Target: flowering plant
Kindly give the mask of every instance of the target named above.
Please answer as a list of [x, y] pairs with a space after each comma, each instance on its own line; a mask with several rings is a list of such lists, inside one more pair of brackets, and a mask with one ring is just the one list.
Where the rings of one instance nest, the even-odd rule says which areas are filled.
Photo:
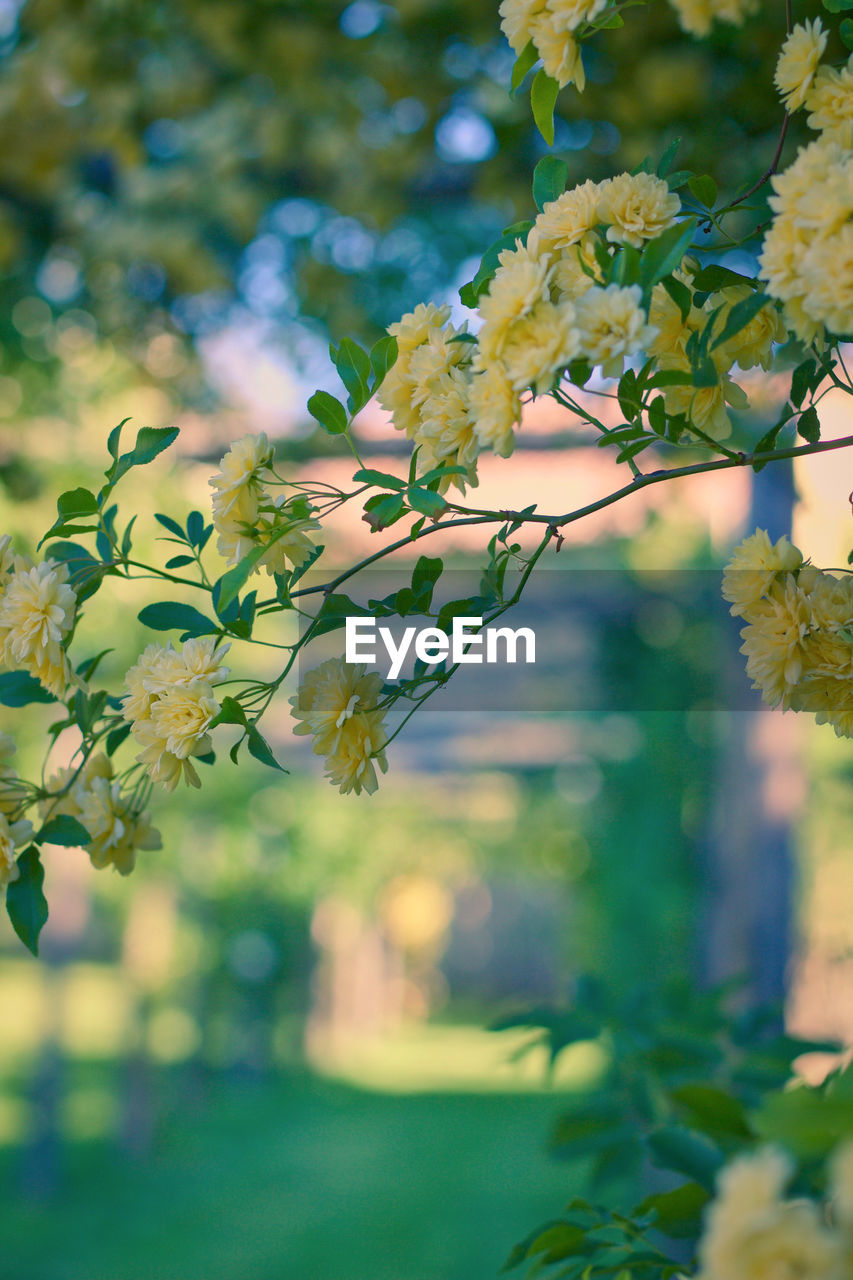
[[[677, 146], [627, 172], [566, 190], [568, 168], [557, 155], [546, 154], [533, 173], [534, 217], [508, 227], [459, 294], [471, 321], [454, 324], [449, 307], [425, 302], [397, 321], [369, 352], [345, 337], [331, 352], [347, 400], [317, 390], [307, 405], [318, 424], [350, 445], [356, 465], [350, 490], [280, 475], [272, 446], [262, 433], [234, 443], [212, 478], [212, 512], [156, 516], [177, 551], [161, 566], [134, 555], [134, 519], [123, 518], [114, 492], [125, 475], [152, 462], [178, 435], [174, 428], [144, 428], [123, 452], [121, 423], [107, 440], [110, 463], [99, 491], [81, 487], [62, 493], [38, 563], [17, 551], [7, 536], [0, 547], [0, 701], [11, 707], [50, 702], [63, 708], [47, 732], [51, 746], [66, 729], [78, 735], [70, 764], [34, 783], [19, 777], [8, 762], [14, 744], [4, 739], [0, 789], [0, 881], [15, 931], [34, 952], [47, 913], [38, 848], [49, 842], [83, 847], [96, 865], [131, 871], [136, 851], [157, 844], [146, 810], [153, 786], [201, 785], [197, 765], [212, 761], [218, 726], [236, 726], [235, 763], [241, 746], [270, 767], [280, 767], [261, 730], [262, 717], [310, 644], [360, 610], [340, 588], [369, 565], [463, 525], [492, 530], [479, 595], [433, 606], [442, 558], [419, 555], [409, 584], [373, 607], [384, 616], [427, 615], [445, 635], [455, 617], [477, 611], [486, 626], [514, 604], [546, 551], [559, 551], [565, 527], [650, 486], [704, 472], [751, 467], [849, 445], [853, 438], [822, 441], [819, 406], [829, 391], [853, 394], [840, 343], [853, 331], [853, 68], [825, 62], [828, 34], [819, 18], [795, 27], [790, 16], [775, 78], [786, 107], [777, 151], [766, 172], [746, 190], [721, 203], [713, 177], [673, 169]], [[745, 621], [749, 671], [771, 701], [808, 710], [850, 734], [851, 593], [846, 580], [815, 572], [786, 542], [772, 547], [760, 532], [739, 550], [726, 579], [726, 596]], [[391, 683], [335, 656], [310, 670], [290, 700], [297, 733], [309, 736], [333, 784], [346, 794], [375, 791], [392, 740], [415, 710], [452, 677], [457, 663], [417, 663], [413, 675]], [[527, 404], [547, 396], [627, 469], [624, 485], [571, 511], [492, 510], [469, 504], [481, 452], [511, 455]], [[499, 12], [515, 52], [514, 91], [541, 62], [530, 87], [534, 118], [549, 143], [557, 94], [568, 83], [583, 89], [582, 44], [623, 21], [628, 0], [504, 0]], [[72, 660], [87, 598], [133, 577], [155, 578], [170, 591], [138, 614], [144, 628], [179, 639], [143, 646], [120, 691], [96, 687], [101, 655]], [[321, 557], [323, 522], [349, 503], [358, 503], [379, 544], [377, 552], [312, 586], [301, 580]], [[374, 395], [411, 444], [410, 465], [399, 475], [363, 467], [353, 421]], [[784, 373], [790, 389], [776, 420], [744, 449], [727, 444], [755, 377], [772, 367]], [[704, 36], [715, 19], [740, 24], [753, 6], [677, 0], [684, 29]], [[237, 655], [253, 643], [282, 650], [281, 670], [269, 680], [228, 672]], [[817, 137], [779, 174], [790, 113], [803, 108]], [[261, 639], [260, 620], [282, 612], [302, 619], [300, 638], [286, 644]], [[758, 271], [747, 275], [719, 260], [731, 248], [759, 246]], [[766, 229], [756, 225], [749, 199], [769, 180], [773, 218]], [[599, 399], [619, 413], [615, 426], [592, 409]], [[531, 552], [515, 537], [524, 526], [539, 536]], [[175, 588], [194, 592], [202, 608], [172, 597]], [[853, 48], [853, 23], [839, 23], [840, 39]], [[127, 743], [135, 750], [130, 764], [113, 764]], [[211, 564], [213, 538], [227, 568]], [[784, 442], [793, 428], [804, 443]]]

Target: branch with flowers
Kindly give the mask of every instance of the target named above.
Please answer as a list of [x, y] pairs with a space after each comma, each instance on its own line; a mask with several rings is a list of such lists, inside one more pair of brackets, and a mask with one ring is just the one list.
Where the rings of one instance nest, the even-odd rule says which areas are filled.
[[[9, 708], [50, 704], [47, 762], [39, 782], [23, 780], [10, 765], [13, 740], [3, 738], [0, 772], [0, 880], [13, 926], [34, 953], [47, 912], [39, 850], [45, 842], [82, 847], [95, 865], [129, 873], [138, 852], [159, 840], [146, 813], [153, 787], [199, 786], [221, 726], [237, 727], [232, 759], [243, 749], [272, 768], [280, 768], [262, 730], [263, 717], [314, 640], [341, 627], [358, 608], [341, 588], [392, 554], [465, 526], [489, 532], [479, 596], [434, 604], [442, 558], [419, 553], [409, 584], [375, 606], [386, 616], [423, 615], [447, 635], [454, 616], [476, 609], [486, 626], [517, 602], [540, 560], [559, 550], [565, 527], [651, 486], [706, 472], [750, 468], [851, 445], [853, 438], [821, 441], [820, 405], [830, 391], [853, 395], [841, 343], [853, 329], [853, 70], [824, 63], [828, 34], [818, 19], [788, 29], [775, 76], [787, 112], [777, 154], [760, 180], [723, 205], [712, 177], [674, 169], [676, 146], [627, 173], [567, 189], [568, 166], [554, 154], [543, 157], [533, 174], [534, 217], [508, 227], [459, 294], [472, 319], [454, 326], [449, 307], [425, 302], [397, 321], [369, 352], [346, 337], [330, 352], [347, 399], [318, 390], [307, 407], [322, 429], [347, 441], [356, 462], [349, 490], [282, 475], [265, 435], [249, 436], [231, 446], [212, 479], [212, 512], [156, 515], [172, 553], [161, 566], [136, 558], [133, 519], [122, 514], [120, 483], [174, 442], [177, 430], [143, 428], [125, 449], [125, 422], [108, 437], [109, 464], [101, 488], [63, 492], [36, 562], [4, 538], [0, 547], [0, 701]], [[739, 548], [726, 579], [727, 598], [746, 623], [747, 671], [770, 702], [814, 712], [847, 736], [852, 733], [853, 592], [850, 577], [817, 572], [788, 543], [773, 545], [761, 531]], [[309, 670], [290, 700], [296, 733], [307, 736], [342, 793], [374, 792], [392, 740], [415, 711], [455, 674], [450, 661], [416, 665], [414, 675], [392, 682], [335, 657]], [[625, 469], [625, 484], [574, 510], [546, 514], [532, 506], [496, 511], [469, 503], [481, 453], [511, 457], [527, 405], [550, 397], [572, 426], [592, 433]], [[513, 92], [531, 79], [532, 112], [546, 140], [553, 140], [553, 110], [560, 88], [583, 85], [582, 43], [626, 21], [628, 4], [591, 0], [502, 0], [503, 29], [517, 54]], [[143, 646], [120, 691], [98, 686], [100, 654], [80, 660], [86, 600], [129, 579], [146, 579], [168, 589], [139, 612], [141, 626], [177, 640]], [[374, 396], [412, 446], [408, 469], [400, 475], [365, 468], [358, 453], [357, 416]], [[318, 582], [324, 524], [355, 502], [380, 545], [375, 552]], [[787, 370], [790, 390], [773, 424], [745, 447], [732, 446], [733, 417], [749, 408], [742, 375]], [[677, 0], [684, 29], [705, 36], [714, 18], [740, 23], [754, 8], [749, 3]], [[789, 115], [804, 106], [816, 137], [778, 174]], [[262, 638], [259, 623], [280, 613], [301, 621], [301, 633], [288, 644]], [[251, 675], [251, 644], [281, 651], [280, 671], [268, 681]], [[731, 249], [759, 246], [759, 270], [751, 276], [715, 260]], [[762, 228], [748, 199], [769, 179], [772, 221]], [[54, 771], [50, 752], [66, 730], [77, 736], [71, 762]], [[532, 552], [515, 537], [525, 527], [539, 534]], [[853, 22], [844, 19], [839, 37], [853, 48]], [[739, 433], [749, 435], [749, 419], [736, 416]]]

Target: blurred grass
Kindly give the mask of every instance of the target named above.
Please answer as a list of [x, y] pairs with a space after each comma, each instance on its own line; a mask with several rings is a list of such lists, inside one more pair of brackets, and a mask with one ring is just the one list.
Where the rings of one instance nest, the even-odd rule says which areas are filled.
[[[0, 1152], [0, 1274], [7, 1280], [481, 1280], [495, 1276], [511, 1246], [537, 1221], [557, 1211], [579, 1185], [573, 1169], [548, 1161], [542, 1146], [558, 1100], [543, 1094], [434, 1093], [411, 1096], [367, 1092], [303, 1073], [264, 1084], [218, 1078], [205, 1084], [200, 1096], [187, 1105], [180, 1074], [160, 1069], [151, 1092], [164, 1098], [170, 1114], [161, 1118], [151, 1155], [138, 1162], [101, 1142], [75, 1142], [63, 1149], [61, 1191], [42, 1205], [15, 1193], [23, 1154], [14, 1147]], [[103, 1101], [103, 1065], [80, 1066], [75, 1071], [76, 1096]]]

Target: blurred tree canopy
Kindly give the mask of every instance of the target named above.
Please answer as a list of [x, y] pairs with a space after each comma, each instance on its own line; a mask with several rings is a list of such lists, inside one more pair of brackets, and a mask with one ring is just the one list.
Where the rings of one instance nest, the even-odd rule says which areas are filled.
[[[307, 356], [307, 334], [370, 336], [426, 296], [459, 282], [460, 264], [483, 249], [502, 227], [530, 210], [529, 175], [544, 146], [533, 126], [526, 96], [507, 96], [512, 55], [499, 30], [496, 0], [401, 0], [397, 3], [277, 0], [177, 0], [140, 5], [122, 0], [3, 0], [0, 11], [0, 262], [6, 301], [0, 320], [0, 418], [39, 410], [51, 401], [51, 373], [69, 326], [107, 340], [155, 380], [171, 380], [183, 402], [204, 399], [204, 383], [158, 334], [191, 339], [245, 318], [261, 321], [297, 362]], [[586, 47], [588, 90], [560, 94], [554, 151], [569, 160], [572, 182], [632, 167], [681, 136], [679, 162], [714, 175], [724, 191], [756, 176], [771, 159], [782, 112], [769, 88], [785, 15], [767, 8], [741, 30], [718, 24], [710, 40], [696, 43], [681, 32], [669, 5], [661, 2], [626, 13], [624, 29], [602, 33]], [[24, 366], [20, 385], [8, 375]]]

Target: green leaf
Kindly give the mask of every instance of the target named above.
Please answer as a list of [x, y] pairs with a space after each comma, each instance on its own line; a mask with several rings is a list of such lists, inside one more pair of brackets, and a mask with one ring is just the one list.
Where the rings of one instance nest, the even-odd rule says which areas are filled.
[[693, 285], [696, 290], [710, 293], [727, 287], [748, 284], [752, 286], [753, 282], [748, 278], [719, 264], [710, 264], [697, 272], [693, 278]]
[[17, 935], [34, 956], [38, 955], [39, 935], [48, 918], [48, 905], [43, 892], [44, 872], [36, 846], [30, 846], [17, 859], [18, 878], [9, 884], [6, 893], [6, 904], [8, 916]]
[[164, 527], [176, 536], [182, 541], [187, 541], [184, 530], [179, 523], [172, 518], [164, 514], [159, 513], [155, 513], [155, 519]]
[[835, 1096], [805, 1085], [766, 1095], [752, 1118], [753, 1128], [761, 1140], [780, 1143], [799, 1158], [823, 1157], [842, 1139], [853, 1135], [853, 1101], [848, 1095]]
[[208, 728], [212, 729], [222, 724], [236, 724], [248, 729], [248, 723], [245, 711], [239, 702], [231, 696], [225, 696], [222, 700], [219, 712], [210, 722]]
[[[219, 581], [219, 589], [215, 605], [218, 614], [222, 619], [229, 606], [236, 598], [259, 562], [267, 552], [271, 544], [277, 539], [273, 536], [269, 541], [256, 546], [231, 569], [226, 572]], [[286, 526], [282, 526], [280, 530], [273, 531], [281, 536], [286, 530]]]
[[374, 377], [374, 390], [378, 389], [388, 372], [396, 362], [398, 353], [398, 346], [396, 338], [386, 334], [378, 339], [370, 351], [370, 363]]
[[369, 356], [355, 342], [345, 337], [341, 342], [335, 363], [339, 375], [349, 393], [352, 413], [363, 407], [370, 396], [368, 383], [371, 366]]
[[37, 679], [23, 671], [0, 672], [0, 704], [9, 707], [20, 707], [35, 703], [48, 703], [56, 701], [54, 695], [44, 688]]
[[693, 175], [688, 180], [689, 189], [699, 202], [709, 209], [713, 209], [717, 196], [717, 185], [713, 178], [707, 175]]
[[361, 483], [376, 485], [396, 490], [402, 490], [406, 488], [406, 482], [388, 473], [364, 468], [354, 472], [353, 479]]
[[348, 414], [342, 403], [326, 391], [317, 390], [307, 402], [308, 411], [323, 428], [330, 434], [335, 435], [344, 433], [347, 429], [348, 423]]
[[569, 173], [568, 166], [564, 160], [556, 156], [546, 155], [539, 160], [534, 171], [532, 188], [534, 201], [540, 212], [544, 209], [545, 204], [555, 201], [566, 189]]
[[425, 556], [420, 556], [413, 570], [411, 586], [414, 593], [419, 596], [427, 587], [430, 593], [443, 572], [443, 561], [439, 558], [432, 558]]
[[534, 120], [540, 133], [547, 144], [552, 147], [554, 141], [554, 111], [559, 90], [559, 83], [547, 74], [544, 69], [540, 69], [535, 76], [531, 88], [531, 104]]
[[365, 617], [372, 616], [371, 610], [357, 604], [343, 593], [331, 593], [324, 601], [315, 618], [312, 628], [312, 636], [318, 636], [332, 631], [344, 626], [346, 617], [351, 616]]
[[165, 569], [171, 569], [183, 567], [194, 563], [194, 557], [187, 555], [181, 555], [170, 558], [165, 565]]
[[204, 534], [205, 526], [205, 521], [200, 511], [194, 510], [189, 513], [186, 524], [188, 540], [194, 546], [198, 546]]
[[87, 489], [82, 487], [62, 493], [57, 501], [57, 508], [59, 516], [66, 520], [79, 518], [98, 513], [98, 503], [96, 497]]
[[711, 1135], [723, 1134], [742, 1139], [752, 1137], [743, 1106], [736, 1098], [715, 1086], [702, 1083], [688, 1083], [671, 1090], [670, 1097], [688, 1110], [690, 1123]]
[[640, 277], [646, 292], [679, 266], [692, 240], [696, 225], [696, 218], [689, 218], [681, 222], [675, 224], [655, 239], [648, 242], [643, 250]]
[[128, 723], [120, 726], [109, 733], [106, 738], [106, 750], [108, 755], [112, 756], [117, 749], [127, 738], [131, 731], [131, 725]]
[[828, 12], [837, 13], [853, 10], [853, 0], [822, 0], [823, 6]]
[[810, 443], [817, 443], [820, 439], [821, 427], [816, 407], [812, 406], [799, 415], [797, 426], [798, 434]]
[[266, 765], [282, 772], [288, 772], [278, 762], [268, 744], [259, 731], [254, 725], [250, 725], [248, 731], [248, 748], [250, 755]]
[[197, 636], [216, 633], [220, 628], [211, 620], [207, 618], [192, 606], [176, 602], [159, 602], [144, 607], [138, 614], [138, 620], [151, 629], [157, 631], [179, 630], [193, 636]]
[[134, 447], [131, 451], [117, 457], [106, 473], [110, 488], [132, 468], [150, 463], [162, 452], [173, 443], [179, 434], [178, 427], [160, 428], [143, 427], [139, 429]]
[[417, 486], [413, 486], [407, 492], [407, 498], [410, 505], [413, 509], [427, 516], [437, 516], [445, 510], [447, 503], [443, 497], [431, 490]]
[[[780, 432], [794, 414], [792, 406], [786, 402], [778, 420], [756, 443], [753, 452], [757, 454], [771, 452], [776, 446]], [[759, 461], [752, 464], [754, 472], [760, 471], [768, 463]]]
[[853, 20], [846, 18], [841, 23], [839, 27], [839, 34], [841, 39], [848, 49], [853, 50]]
[[118, 460], [119, 452], [120, 438], [122, 430], [130, 418], [126, 416], [110, 433], [107, 443], [107, 448], [110, 455], [114, 460]]
[[69, 572], [69, 581], [80, 603], [95, 593], [100, 585], [107, 568], [99, 561], [95, 559], [87, 549], [76, 543], [63, 541], [54, 543], [49, 549], [48, 554], [49, 558], [66, 565]]
[[765, 306], [772, 305], [771, 300], [766, 294], [758, 292], [740, 301], [731, 307], [722, 331], [713, 341], [710, 350], [715, 350], [742, 331]]
[[[793, 405], [799, 408], [805, 397], [811, 389], [817, 365], [817, 361], [808, 358], [793, 370], [790, 398]], [[823, 370], [821, 369], [820, 377], [823, 378]]]
[[667, 148], [663, 154], [657, 168], [657, 177], [664, 178], [669, 173], [682, 140], [681, 138], [676, 138]]
[[92, 836], [85, 827], [74, 817], [66, 814], [62, 814], [48, 820], [34, 838], [38, 843], [49, 843], [69, 847], [81, 847], [91, 842]]
[[648, 415], [649, 425], [655, 433], [661, 436], [665, 434], [666, 428], [666, 418], [665, 403], [663, 397], [657, 396], [649, 403], [648, 410]]
[[511, 93], [515, 94], [521, 86], [528, 73], [539, 60], [539, 54], [531, 40], [518, 57], [513, 66], [511, 80]]
[[399, 494], [378, 494], [368, 499], [364, 506], [365, 514], [363, 518], [375, 531], [380, 531], [394, 523], [406, 512], [403, 497]]
[[650, 1195], [636, 1208], [635, 1215], [641, 1216], [653, 1211], [655, 1215], [655, 1227], [671, 1238], [697, 1238], [700, 1233], [703, 1213], [711, 1197], [709, 1191], [693, 1180], [670, 1191]]
[[713, 1190], [716, 1175], [723, 1162], [723, 1155], [718, 1146], [706, 1136], [679, 1125], [669, 1125], [661, 1128], [650, 1134], [647, 1140], [653, 1163], [659, 1166], [685, 1175], [710, 1191]]

